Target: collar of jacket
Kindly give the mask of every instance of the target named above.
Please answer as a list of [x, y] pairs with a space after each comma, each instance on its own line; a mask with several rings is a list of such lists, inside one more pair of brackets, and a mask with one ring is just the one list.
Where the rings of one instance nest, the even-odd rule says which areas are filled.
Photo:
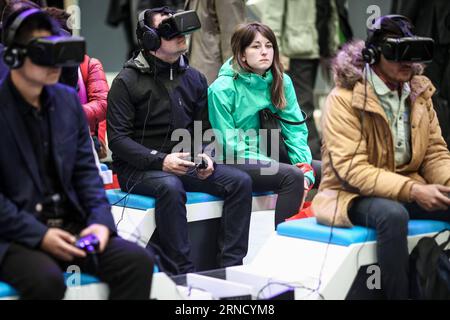
[[273, 76], [271, 70], [268, 70], [264, 76], [254, 73], [243, 70], [242, 69], [238, 70], [233, 64], [233, 58], [229, 58], [222, 66], [219, 72], [219, 77], [232, 77], [236, 84], [238, 83], [243, 84], [253, 90], [264, 91], [272, 85], [273, 80]]
[[[411, 91], [410, 96], [411, 106], [413, 106], [415, 102], [423, 103], [427, 100], [431, 98], [435, 91], [436, 90], [429, 79], [424, 76], [414, 76], [410, 82]], [[376, 94], [369, 82], [367, 84], [367, 99], [365, 109], [368, 112], [376, 113], [382, 115], [387, 120], [384, 111]], [[365, 90], [365, 84], [359, 80], [355, 85], [353, 89], [352, 107], [360, 110], [364, 110]]]
[[[10, 72], [5, 79], [5, 86], [2, 86], [2, 91], [4, 87], [6, 91], [7, 89], [13, 96], [15, 102], [12, 104], [15, 108], [19, 104], [19, 109], [22, 115], [26, 113], [34, 107], [30, 103], [26, 101], [22, 94], [19, 91], [13, 82], [11, 76]], [[54, 95], [53, 91], [49, 88], [52, 86], [43, 86], [43, 88], [40, 97], [42, 106], [49, 106], [50, 110], [54, 112], [54, 106], [51, 105]], [[12, 100], [6, 100], [6, 104], [7, 103]]]
[[259, 74], [248, 72], [236, 72], [235, 70], [233, 78], [235, 80], [242, 81], [248, 86], [253, 89], [258, 90], [265, 90], [272, 85], [273, 80], [273, 76], [271, 70], [268, 70], [264, 76], [259, 75]]
[[168, 74], [172, 71], [179, 73], [186, 71], [189, 67], [187, 57], [183, 55], [173, 64], [163, 61], [155, 56], [151, 54], [144, 54], [141, 50], [133, 60], [136, 67], [143, 73], [155, 74], [158, 75], [166, 73]]

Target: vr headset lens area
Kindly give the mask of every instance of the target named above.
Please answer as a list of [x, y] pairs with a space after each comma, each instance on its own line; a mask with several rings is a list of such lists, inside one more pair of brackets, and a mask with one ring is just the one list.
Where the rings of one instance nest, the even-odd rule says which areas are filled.
[[27, 55], [33, 63], [43, 66], [58, 67], [73, 67], [78, 65], [83, 62], [86, 49], [85, 40], [81, 37], [51, 36], [49, 37], [37, 38], [31, 41], [26, 47]]
[[420, 37], [405, 37], [403, 38], [386, 38], [381, 47], [381, 51], [385, 58], [388, 60], [399, 62], [428, 62], [432, 61], [433, 57], [434, 40], [432, 38]]
[[186, 35], [192, 33], [201, 28], [201, 24], [197, 14], [194, 10], [190, 10], [177, 13], [163, 20], [159, 26], [157, 30], [158, 34], [163, 38], [169, 40], [177, 36], [182, 35]]

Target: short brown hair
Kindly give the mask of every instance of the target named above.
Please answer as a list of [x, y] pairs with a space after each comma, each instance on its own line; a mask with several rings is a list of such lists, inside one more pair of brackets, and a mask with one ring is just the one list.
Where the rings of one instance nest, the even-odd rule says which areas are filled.
[[[50, 17], [49, 18], [45, 13], [31, 16], [24, 21], [16, 32], [14, 39], [10, 40], [10, 43], [4, 43], [4, 45], [9, 46], [13, 44], [26, 45], [32, 38], [32, 34], [34, 30], [47, 30], [53, 33], [55, 31]], [[3, 43], [7, 41], [7, 37], [8, 31], [15, 19], [22, 13], [28, 10], [35, 9], [41, 9], [33, 2], [21, 0], [22, 1], [14, 0], [9, 2], [4, 9], [2, 21], [3, 25], [2, 36]]]
[[65, 30], [70, 33], [72, 33], [72, 31], [68, 26], [67, 22], [71, 15], [64, 10], [54, 7], [47, 7], [43, 9], [43, 10], [48, 13], [48, 15], [54, 19], [58, 24], [59, 27]]

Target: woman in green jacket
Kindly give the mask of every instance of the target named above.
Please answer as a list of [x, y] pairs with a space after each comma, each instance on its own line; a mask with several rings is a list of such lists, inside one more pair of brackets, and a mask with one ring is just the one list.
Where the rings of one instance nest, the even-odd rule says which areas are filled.
[[260, 128], [259, 111], [267, 108], [287, 121], [300, 122], [303, 118], [291, 79], [282, 70], [276, 37], [270, 28], [260, 23], [248, 23], [239, 27], [233, 35], [231, 40], [233, 55], [221, 68], [218, 79], [210, 86], [208, 93], [209, 117], [220, 147], [216, 151], [216, 161], [224, 160], [228, 164], [240, 169], [252, 178], [254, 191], [275, 191], [278, 195], [275, 213], [275, 226], [298, 212], [307, 191], [314, 183], [314, 174], [310, 167], [312, 159], [310, 150], [307, 144], [308, 131], [306, 125], [293, 125], [280, 122], [282, 135], [288, 152], [290, 164], [280, 163], [271, 159], [261, 151], [259, 146], [260, 138]]

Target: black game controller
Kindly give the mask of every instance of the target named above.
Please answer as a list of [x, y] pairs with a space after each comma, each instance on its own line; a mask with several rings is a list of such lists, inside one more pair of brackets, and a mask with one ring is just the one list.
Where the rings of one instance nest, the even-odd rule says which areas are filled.
[[202, 170], [207, 168], [208, 166], [207, 161], [203, 158], [201, 158], [201, 163], [197, 163], [196, 165], [196, 169], [198, 170]]
[[99, 248], [99, 240], [96, 235], [92, 234], [82, 237], [78, 238], [75, 243], [75, 246], [89, 254], [93, 254], [97, 252]]

